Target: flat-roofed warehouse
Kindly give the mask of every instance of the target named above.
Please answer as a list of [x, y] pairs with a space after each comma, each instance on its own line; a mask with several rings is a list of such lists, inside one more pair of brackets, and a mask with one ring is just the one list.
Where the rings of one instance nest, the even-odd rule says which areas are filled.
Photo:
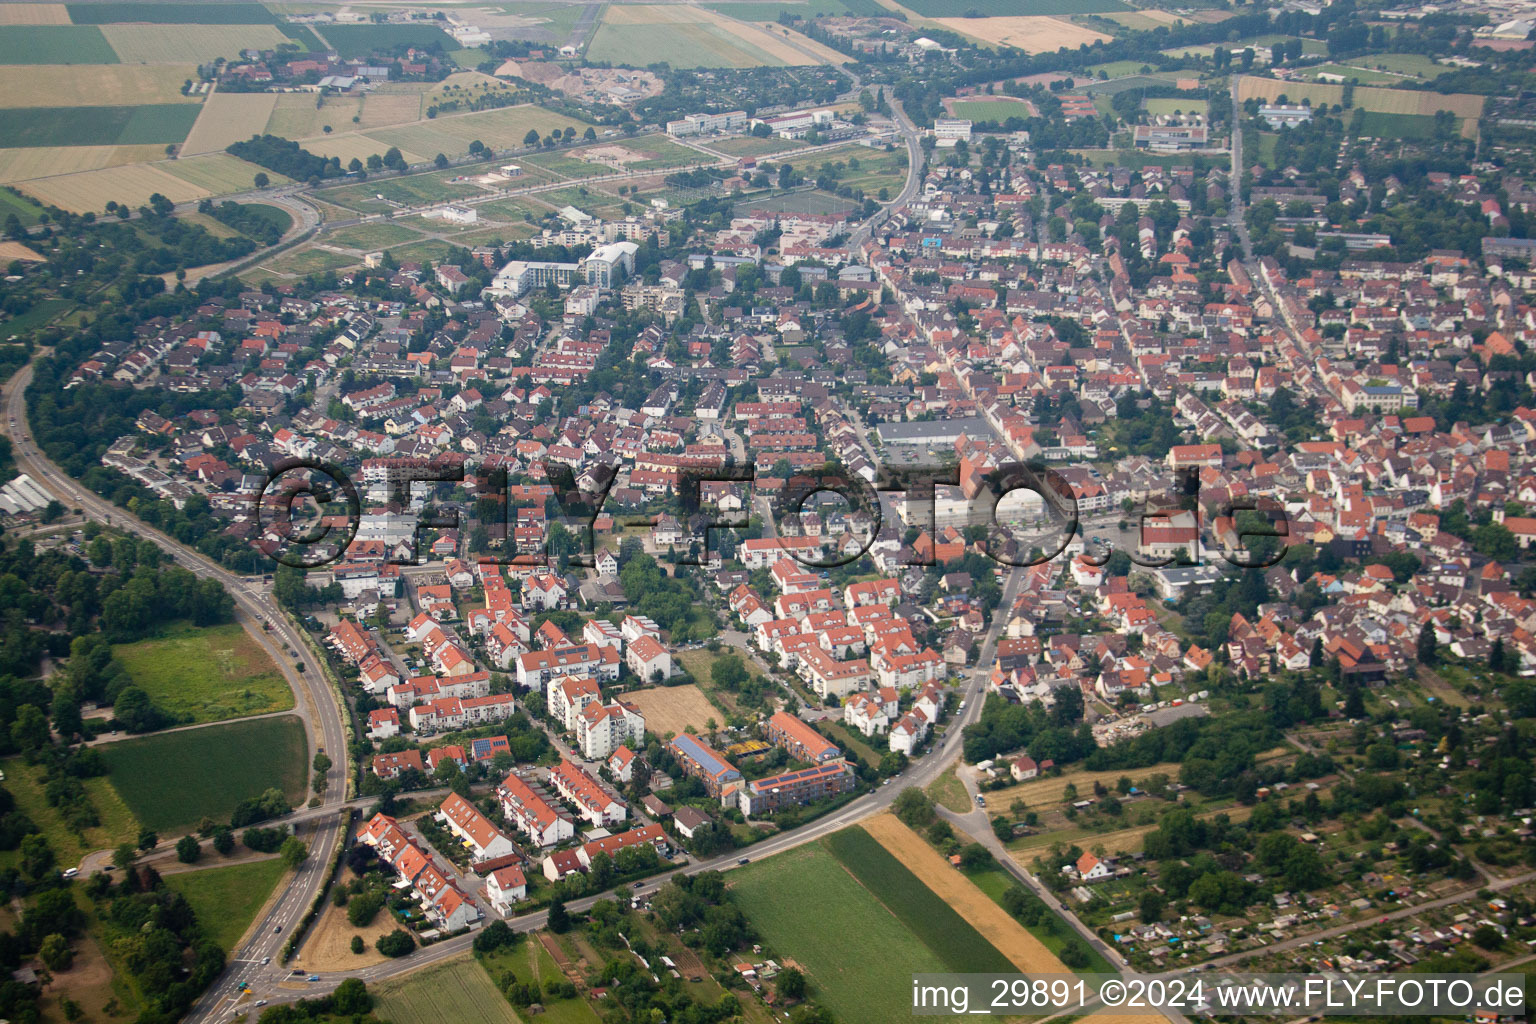
[[924, 445], [932, 447], [943, 445], [951, 445], [963, 435], [972, 438], [992, 438], [991, 426], [981, 416], [968, 417], [942, 420], [879, 424], [878, 431], [881, 440], [884, 445]]

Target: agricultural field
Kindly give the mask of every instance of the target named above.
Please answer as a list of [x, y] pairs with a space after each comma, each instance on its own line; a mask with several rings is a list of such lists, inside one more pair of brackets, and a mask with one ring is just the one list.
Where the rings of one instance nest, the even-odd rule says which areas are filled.
[[1368, 111], [1363, 114], [1360, 135], [1382, 139], [1428, 139], [1434, 136], [1435, 121], [1432, 116], [1406, 114], [1397, 114]]
[[446, 53], [461, 48], [459, 43], [437, 26], [429, 24], [414, 25], [404, 24], [360, 24], [356, 25], [327, 25], [324, 29], [325, 37], [343, 58], [364, 57], [375, 50], [391, 50], [397, 47], [412, 46], [424, 49], [438, 49]]
[[[228, 954], [233, 951], [285, 872], [282, 862], [275, 857], [251, 862], [166, 874], [164, 878], [167, 887], [184, 895], [211, 938]], [[205, 858], [215, 855], [205, 851]]]
[[1208, 112], [1208, 101], [1199, 99], [1171, 98], [1153, 98], [1144, 100], [1143, 106], [1150, 115], [1157, 116], [1167, 116], [1196, 113], [1205, 116]]
[[243, 141], [263, 132], [271, 116], [279, 95], [267, 93], [215, 93], [205, 101], [199, 117], [183, 143], [181, 151], [183, 156], [208, 153], [221, 153], [232, 143]]
[[0, 5], [0, 25], [70, 25], [71, 21], [67, 7], [60, 3], [17, 2]]
[[1102, 16], [1131, 31], [1150, 31], [1162, 26], [1180, 25], [1185, 23], [1184, 19], [1169, 12], [1150, 8], [1132, 12], [1109, 13]]
[[160, 637], [114, 646], [114, 654], [137, 686], [145, 691], [156, 705], [177, 716], [190, 716], [193, 723], [212, 722], [291, 709], [295, 701], [284, 677], [257, 640], [236, 623], [212, 627], [180, 626]]
[[1087, 70], [1095, 76], [1102, 75], [1110, 79], [1156, 70], [1149, 65], [1141, 61], [1127, 60], [1120, 60], [1090, 66]]
[[1063, 47], [1072, 48], [1110, 40], [1110, 36], [1060, 17], [1007, 15], [981, 18], [953, 17], [935, 17], [935, 22], [946, 28], [991, 46], [1011, 46], [1029, 53], [1053, 52]]
[[321, 98], [317, 107], [317, 97], [310, 94], [283, 94], [270, 97], [276, 101], [270, 110], [270, 118], [253, 132], [264, 132], [292, 139], [303, 139], [324, 134], [328, 125], [334, 131], [360, 131], [412, 122], [422, 119], [422, 97], [419, 91], [370, 93], [364, 96], [334, 96]]
[[365, 252], [380, 250], [396, 245], [422, 239], [419, 233], [396, 223], [382, 222], [351, 226], [327, 233], [324, 237], [329, 244]]
[[198, 98], [183, 96], [180, 90], [187, 79], [196, 77], [196, 65], [183, 63], [152, 65], [0, 65], [0, 107], [24, 106], [30, 107], [127, 106], [140, 104], [179, 103], [196, 105]]
[[[487, 1024], [521, 1024], [519, 1017], [495, 985], [469, 953], [371, 986], [376, 1015], [395, 1024], [441, 1024], [443, 1020], [483, 1022]], [[537, 941], [525, 938], [525, 944]]]
[[1436, 63], [1432, 58], [1419, 54], [1386, 53], [1370, 55], [1351, 59], [1346, 66], [1369, 68], [1390, 73], [1401, 78], [1425, 80], [1433, 80], [1454, 70], [1452, 67]]
[[158, 163], [156, 167], [189, 183], [216, 195], [248, 190], [254, 187], [254, 176], [258, 173], [265, 173], [272, 184], [283, 184], [289, 181], [285, 176], [250, 163], [223, 152], [214, 152]]
[[304, 800], [308, 779], [308, 751], [303, 726], [297, 716], [284, 716], [132, 738], [105, 744], [101, 749], [109, 767], [111, 784], [140, 823], [159, 832], [171, 832], [194, 824], [205, 816], [226, 821], [237, 803], [274, 787], [283, 790], [296, 805]]
[[[610, 5], [588, 48], [587, 59], [631, 66], [641, 66], [664, 61], [675, 68], [714, 67], [796, 66], [820, 63], [840, 63], [846, 58], [834, 51], [797, 41], [800, 49], [782, 40], [785, 33], [779, 25], [764, 28], [726, 18], [715, 12], [698, 7], [655, 5]], [[817, 57], [808, 56], [805, 50], [817, 53]]]
[[[99, 27], [66, 25], [7, 25], [0, 35], [0, 64], [65, 64], [88, 65], [117, 64], [119, 57]], [[184, 52], [178, 60], [184, 64], [187, 56]]]
[[101, 211], [109, 200], [133, 206], [143, 205], [156, 191], [177, 203], [204, 198], [209, 195], [208, 191], [162, 170], [157, 165], [133, 164], [101, 170], [91, 170], [17, 182], [16, 187], [42, 201], [74, 212]]
[[1002, 97], [998, 98], [972, 98], [958, 99], [947, 103], [954, 117], [971, 120], [978, 124], [1002, 124], [1012, 117], [1026, 118], [1034, 115], [1033, 105], [1024, 100]]
[[697, 683], [672, 687], [654, 687], [630, 691], [624, 695], [624, 700], [635, 705], [645, 717], [647, 730], [661, 737], [684, 734], [691, 725], [694, 732], [701, 734], [709, 731], [708, 724], [712, 719], [718, 727], [724, 723], [724, 714], [712, 703]]
[[[13, 796], [17, 810], [32, 820], [54, 851], [61, 866], [75, 866], [91, 850], [113, 848], [121, 842], [136, 840], [140, 826], [130, 808], [120, 797], [106, 776], [80, 780], [101, 824], [77, 833], [66, 823], [59, 810], [47, 800], [42, 766], [27, 764], [18, 757], [0, 761], [0, 768], [5, 774], [5, 787]], [[19, 859], [19, 850], [0, 851], [0, 868], [15, 866]]]
[[765, 2], [761, 0], [743, 0], [736, 2], [721, 0], [700, 5], [712, 11], [744, 21], [763, 22], [777, 22], [782, 13], [810, 19], [824, 16], [837, 17], [868, 14], [880, 17], [881, 10], [878, 5], [873, 5], [873, 12], [863, 9], [864, 5], [857, 2], [850, 5], [838, 0], [787, 0], [783, 2]]
[[912, 973], [941, 973], [951, 969], [943, 958], [919, 939], [821, 843], [813, 843], [755, 862], [728, 875], [732, 895], [776, 958], [793, 960], [806, 972], [814, 997], [847, 1024], [883, 1024], [909, 1016]]
[[66, 5], [70, 20], [77, 25], [123, 23], [184, 24], [217, 25], [275, 24], [278, 18], [261, 3], [238, 2], [202, 5], [146, 0], [119, 0], [111, 2]]
[[80, 106], [67, 108], [67, 115], [53, 107], [19, 107], [0, 109], [0, 138], [15, 148], [62, 146], [77, 144], [96, 146], [181, 143], [197, 118], [199, 107], [189, 104], [145, 104], [136, 106]]
[[0, 183], [14, 183], [36, 178], [102, 169], [163, 159], [164, 147], [159, 145], [137, 146], [63, 146], [16, 149], [0, 149]]
[[[833, 837], [849, 836], [858, 841], [849, 844], [854, 863], [873, 868], [881, 862], [860, 836], [868, 837], [896, 866], [883, 869], [889, 875], [896, 875], [896, 867], [905, 870], [941, 900], [944, 908], [955, 914], [1018, 969], [1027, 972], [1067, 973], [1069, 969], [1018, 922], [894, 815], [885, 813], [868, 820], [861, 827], [850, 829]], [[943, 913], [933, 911], [941, 919]]]
[[[1462, 120], [1474, 120], [1481, 115], [1485, 97], [1472, 94], [1443, 94], [1414, 90], [1361, 87], [1354, 89], [1353, 106], [1380, 113], [1409, 114], [1432, 116], [1439, 110], [1449, 110]], [[1271, 103], [1284, 94], [1293, 104], [1309, 98], [1314, 106], [1325, 103], [1330, 105], [1342, 103], [1343, 85], [1290, 82], [1244, 75], [1238, 82], [1238, 103], [1254, 97]]]
[[[987, 910], [999, 910], [979, 891], [956, 906], [922, 880], [908, 866], [927, 854], [947, 869], [947, 863], [892, 817], [902, 834], [886, 829], [890, 839], [878, 839], [863, 827], [855, 826], [830, 835], [823, 841], [843, 865], [912, 932], [956, 971], [1006, 972], [1012, 969], [1050, 969], [1050, 964], [1016, 951], [1011, 959], [968, 922]], [[901, 854], [885, 846], [889, 841]]]
[[972, 10], [982, 16], [981, 20], [989, 20], [990, 16], [1066, 16], [1080, 14], [1097, 14], [1128, 11], [1130, 7], [1119, 0], [905, 0], [903, 6], [920, 15], [942, 21], [961, 17]]
[[177, 24], [173, 25], [127, 24], [109, 24], [99, 29], [121, 62], [173, 63], [186, 64], [189, 54], [208, 62], [218, 57], [235, 58], [245, 49], [272, 49], [292, 41], [274, 25]]
[[303, 140], [303, 147], [319, 155], [340, 157], [345, 165], [353, 156], [382, 155], [391, 147], [398, 147], [409, 162], [429, 162], [438, 152], [454, 158], [466, 155], [470, 141], [478, 140], [495, 151], [522, 148], [527, 131], [536, 131], [542, 136], [571, 126], [579, 133], [588, 126], [584, 123], [535, 105], [519, 106], [458, 115], [447, 115], [410, 124], [364, 131], [338, 132], [328, 136]]

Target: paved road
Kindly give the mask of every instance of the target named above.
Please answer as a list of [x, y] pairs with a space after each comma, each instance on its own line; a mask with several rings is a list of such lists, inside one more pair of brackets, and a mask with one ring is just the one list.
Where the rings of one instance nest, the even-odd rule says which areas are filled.
[[[295, 710], [308, 733], [310, 749], [324, 748], [333, 758], [321, 807], [338, 812], [347, 798], [347, 748], [341, 713], [322, 672], [314, 665], [303, 642], [267, 590], [234, 574], [80, 486], [38, 451], [26, 420], [25, 390], [34, 376], [31, 364], [18, 371], [4, 389], [5, 428], [13, 443], [13, 455], [18, 468], [67, 505], [83, 509], [88, 516], [161, 547], [174, 561], [200, 577], [218, 579], [235, 600], [235, 617], [273, 659], [295, 694]], [[320, 865], [328, 864], [337, 843], [337, 830], [322, 819], [310, 840], [310, 862], [273, 901], [231, 959], [236, 964], [277, 956], [289, 930], [302, 917], [323, 881]], [[188, 1019], [197, 1023], [210, 1019], [235, 996], [241, 970], [226, 970], [198, 1002]]]

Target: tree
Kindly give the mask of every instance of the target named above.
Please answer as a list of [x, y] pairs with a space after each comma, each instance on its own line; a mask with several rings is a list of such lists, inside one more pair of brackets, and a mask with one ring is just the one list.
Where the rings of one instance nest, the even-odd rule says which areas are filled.
[[34, 753], [49, 743], [51, 734], [47, 718], [37, 706], [32, 704], [24, 704], [17, 710], [15, 719], [11, 726], [11, 740], [24, 754]]
[[265, 172], [258, 172], [254, 175], [253, 182], [255, 187], [259, 189], [265, 189], [270, 183], [270, 178]]
[[308, 856], [308, 849], [306, 844], [295, 836], [290, 836], [282, 845], [279, 851], [280, 858], [286, 867], [290, 869], [296, 869], [306, 861]]
[[961, 868], [967, 871], [973, 871], [982, 869], [990, 865], [992, 861], [991, 854], [980, 843], [969, 843], [959, 852]]
[[398, 928], [376, 940], [375, 946], [378, 952], [387, 957], [396, 958], [407, 955], [415, 949], [416, 943], [410, 932]]
[[780, 971], [775, 981], [776, 994], [787, 1000], [796, 1001], [804, 998], [806, 993], [806, 981], [802, 972], [795, 967], [786, 967]]
[[137, 860], [137, 851], [132, 844], [126, 842], [118, 845], [113, 854], [113, 865], [121, 870], [128, 871]]
[[67, 970], [72, 962], [73, 953], [69, 947], [68, 941], [62, 934], [54, 933], [44, 938], [38, 949], [38, 956], [51, 971], [58, 971]]
[[935, 812], [932, 799], [923, 791], [915, 787], [906, 787], [897, 797], [893, 805], [893, 811], [902, 822], [915, 829], [925, 827], [935, 820]]
[[1491, 648], [1488, 660], [1488, 665], [1491, 672], [1501, 673], [1507, 670], [1507, 658], [1502, 638], [1497, 638]]
[[137, 841], [137, 847], [140, 851], [147, 852], [155, 848], [158, 844], [158, 836], [156, 832], [150, 829], [145, 828], [140, 830]]
[[196, 837], [192, 835], [185, 835], [175, 845], [178, 861], [185, 863], [194, 863], [201, 857], [201, 845]]
[[571, 921], [563, 900], [557, 899], [551, 902], [548, 911], [547, 925], [550, 931], [557, 934], [563, 934], [571, 928]]
[[216, 852], [223, 856], [228, 856], [233, 853], [236, 845], [234, 835], [231, 829], [221, 827], [214, 834], [212, 838], [212, 845]]
[[1162, 895], [1152, 890], [1147, 890], [1140, 898], [1138, 910], [1141, 921], [1147, 924], [1154, 924], [1161, 921], [1165, 908], [1165, 901]]
[[539, 142], [540, 137], [537, 129], [530, 129], [525, 135], [523, 141], [524, 147], [535, 147]]
[[440, 169], [445, 168], [449, 165], [449, 160], [445, 154], [439, 152], [434, 158], [434, 165]]
[[711, 680], [717, 686], [733, 692], [749, 679], [749, 674], [741, 657], [733, 653], [728, 653], [717, 659], [711, 667]]
[[1432, 665], [1437, 662], [1438, 646], [1434, 625], [1431, 620], [1426, 620], [1422, 626], [1417, 639], [1416, 648], [1416, 657], [1421, 664]]
[[372, 1009], [373, 1000], [362, 980], [357, 978], [349, 978], [342, 981], [334, 991], [332, 995], [333, 1012], [339, 1016], [352, 1017], [366, 1014]]
[[365, 953], [366, 945], [362, 937], [358, 935], [353, 935], [350, 945], [351, 951], [355, 954], [360, 954]]

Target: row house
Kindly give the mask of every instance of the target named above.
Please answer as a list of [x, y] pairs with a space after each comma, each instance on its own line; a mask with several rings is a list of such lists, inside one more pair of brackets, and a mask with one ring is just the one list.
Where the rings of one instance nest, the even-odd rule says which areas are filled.
[[505, 820], [528, 837], [533, 844], [540, 847], [553, 846], [575, 836], [575, 825], [569, 814], [554, 805], [514, 771], [508, 775], [498, 787], [497, 794]]
[[411, 708], [409, 715], [412, 726], [417, 732], [426, 734], [468, 728], [484, 723], [506, 720], [516, 711], [512, 694], [490, 694], [482, 697], [468, 698], [445, 697]]
[[625, 820], [629, 812], [624, 801], [606, 790], [599, 781], [578, 765], [563, 758], [559, 765], [550, 771], [550, 780], [557, 793], [578, 811], [579, 815], [596, 827], [606, 827]]

